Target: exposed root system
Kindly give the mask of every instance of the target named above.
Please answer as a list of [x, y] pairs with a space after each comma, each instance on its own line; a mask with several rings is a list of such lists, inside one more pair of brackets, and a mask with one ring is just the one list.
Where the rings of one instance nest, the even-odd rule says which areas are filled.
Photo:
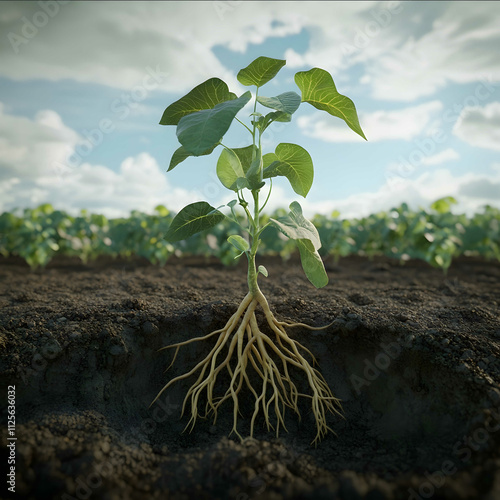
[[[279, 436], [280, 425], [287, 431], [285, 424], [285, 410], [288, 406], [300, 416], [298, 405], [299, 396], [311, 399], [311, 406], [316, 422], [316, 436], [312, 443], [317, 444], [331, 428], [327, 424], [327, 412], [342, 416], [340, 400], [334, 397], [324, 378], [318, 370], [307, 361], [304, 355], [310, 355], [313, 365], [317, 364], [316, 359], [309, 350], [287, 335], [285, 328], [298, 326], [310, 329], [317, 329], [301, 323], [287, 323], [276, 320], [264, 295], [259, 291], [255, 294], [247, 294], [236, 311], [223, 328], [212, 332], [207, 335], [164, 347], [163, 349], [175, 348], [175, 353], [168, 370], [175, 361], [180, 347], [190, 343], [205, 340], [218, 335], [217, 342], [204, 359], [188, 372], [169, 381], [158, 394], [152, 404], [175, 382], [189, 377], [199, 372], [198, 377], [185, 396], [182, 409], [182, 416], [189, 400], [191, 404], [191, 417], [185, 429], [189, 428], [193, 429], [198, 417], [205, 418], [213, 413], [215, 424], [218, 410], [225, 401], [232, 399], [234, 405], [233, 432], [243, 439], [237, 428], [238, 415], [242, 415], [239, 409], [239, 396], [244, 384], [254, 396], [254, 411], [251, 419], [250, 434], [252, 437], [257, 416], [261, 410], [268, 430], [274, 429]], [[300, 393], [289, 374], [290, 365], [303, 371], [307, 378], [312, 395]], [[215, 396], [214, 391], [218, 375], [225, 369], [229, 373], [230, 379], [229, 387], [223, 396]], [[274, 339], [259, 329], [255, 314], [255, 310], [259, 304], [264, 312], [267, 324], [274, 335]], [[249, 363], [263, 382], [257, 389], [252, 383], [248, 371]], [[206, 404], [204, 414], [200, 414], [198, 408], [201, 394], [206, 394]], [[273, 426], [270, 420], [273, 408], [276, 419]], [[230, 366], [234, 355], [236, 359], [236, 366]], [[223, 348], [227, 346], [227, 354], [223, 357]]]

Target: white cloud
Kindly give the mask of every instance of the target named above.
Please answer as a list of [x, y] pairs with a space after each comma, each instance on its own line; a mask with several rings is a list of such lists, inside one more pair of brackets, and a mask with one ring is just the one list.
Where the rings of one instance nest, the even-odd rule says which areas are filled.
[[[133, 209], [151, 212], [156, 205], [164, 204], [175, 211], [192, 202], [207, 198], [214, 206], [231, 198], [218, 182], [206, 182], [206, 191], [188, 190], [172, 186], [155, 159], [146, 152], [123, 160], [117, 172], [105, 166], [84, 163], [75, 168], [69, 168], [64, 171], [55, 171], [51, 162], [55, 158], [59, 160], [68, 147], [79, 143], [81, 139], [63, 123], [59, 115], [52, 111], [47, 110], [37, 114], [33, 120], [1, 113], [0, 120], [2, 133], [7, 134], [10, 130], [18, 141], [10, 144], [11, 136], [6, 136], [7, 141], [0, 144], [0, 156], [3, 160], [0, 184], [0, 211], [7, 210], [17, 207], [32, 207], [45, 202], [52, 203], [55, 207], [75, 213], [84, 208], [113, 217], [126, 215]], [[343, 217], [362, 216], [406, 202], [412, 207], [427, 206], [438, 198], [449, 195], [456, 196], [460, 203], [455, 210], [473, 213], [487, 203], [500, 206], [500, 171], [494, 163], [490, 176], [471, 173], [456, 176], [448, 169], [425, 170], [418, 178], [393, 177], [375, 192], [360, 193], [341, 200], [313, 201], [301, 200], [305, 213], [309, 216], [317, 212], [329, 214], [334, 209], [341, 211]], [[278, 185], [274, 187], [268, 210], [286, 206], [297, 197], [287, 194], [283, 188]], [[449, 149], [435, 155], [432, 164], [456, 157], [454, 151]], [[45, 162], [39, 163], [41, 151], [48, 155]], [[52, 143], [51, 149], [46, 143]]]
[[460, 158], [460, 156], [453, 148], [448, 148], [434, 155], [430, 156], [424, 156], [421, 161], [421, 165], [432, 166], [441, 164], [450, 161], [455, 160]]
[[[443, 106], [440, 101], [432, 101], [420, 105], [393, 111], [387, 111], [381, 110], [370, 113], [360, 114], [359, 119], [364, 132], [370, 142], [386, 140], [410, 140], [419, 135], [423, 132]], [[298, 117], [297, 123], [305, 135], [329, 142], [365, 142], [362, 138], [350, 130], [341, 120], [328, 116], [323, 112], [318, 112], [312, 115]]]
[[452, 132], [462, 140], [473, 146], [500, 151], [500, 102], [496, 101], [488, 104], [483, 107], [466, 107], [455, 124]]
[[16, 197], [15, 195], [16, 191], [15, 186], [20, 183], [20, 179], [16, 178], [13, 178], [5, 180], [0, 180], [0, 213], [3, 207], [12, 206], [19, 206], [15, 204]]
[[[300, 201], [306, 216], [310, 217], [316, 213], [330, 214], [333, 210], [338, 210], [343, 218], [360, 217], [366, 216], [379, 211], [386, 211], [405, 202], [413, 209], [420, 207], [428, 208], [431, 203], [440, 198], [447, 196], [455, 196], [459, 203], [452, 208], [455, 213], [465, 213], [469, 215], [482, 211], [482, 207], [487, 204], [500, 207], [500, 172], [493, 175], [479, 175], [471, 173], [455, 176], [448, 169], [426, 170], [417, 178], [405, 178], [393, 179], [387, 182], [376, 191], [359, 193], [340, 200], [313, 201], [308, 199]], [[285, 207], [297, 197], [288, 197], [283, 190], [277, 190], [273, 189], [273, 203], [270, 208]]]
[[462, 197], [485, 199], [497, 202], [500, 200], [500, 177], [496, 182], [486, 178], [479, 178], [470, 181], [469, 183], [461, 185], [458, 194]]
[[[500, 44], [500, 3], [478, 2], [381, 2], [369, 4], [362, 2], [349, 2], [344, 12], [318, 17], [318, 13], [311, 9], [310, 23], [304, 22], [312, 34], [309, 49], [302, 55], [290, 48], [285, 54], [291, 67], [319, 66], [333, 73], [335, 81], [344, 79], [345, 69], [359, 64], [365, 71], [358, 81], [362, 85], [367, 85], [374, 97], [383, 100], [411, 101], [417, 98], [431, 95], [451, 82], [464, 83], [483, 81], [500, 82], [500, 52], [496, 49]], [[358, 3], [362, 4], [355, 10], [349, 10], [350, 5]]]
[[[500, 81], [500, 53], [497, 49], [500, 43], [500, 4], [496, 2], [479, 2], [440, 2], [426, 3], [425, 7], [435, 8], [435, 4], [443, 4], [439, 7], [443, 12], [437, 12], [431, 25], [419, 36], [411, 29], [407, 29], [407, 37], [389, 51], [383, 52], [376, 60], [365, 59], [374, 97], [387, 100], [398, 100], [409, 101], [422, 96], [430, 95], [450, 82], [463, 83], [477, 82], [481, 80]], [[385, 35], [395, 40], [400, 38], [390, 30]], [[408, 8], [424, 8], [416, 2]]]
[[[42, 27], [31, 29], [35, 36], [29, 36], [29, 23], [42, 10], [38, 2], [12, 2], [5, 8], [15, 12], [18, 16], [0, 20], [2, 32], [9, 35], [2, 37], [1, 55], [3, 62], [0, 74], [16, 80], [23, 80], [39, 78], [55, 81], [67, 78], [83, 82], [90, 82], [128, 89], [141, 84], [148, 74], [147, 67], [159, 68], [158, 78], [165, 87], [184, 87], [181, 78], [199, 80], [210, 70], [221, 73], [225, 70], [209, 50], [203, 48], [197, 36], [192, 37], [191, 54], [189, 71], [186, 71], [185, 48], [191, 28], [180, 11], [174, 7], [166, 8], [160, 3], [129, 3], [119, 8], [115, 5], [102, 2], [90, 5], [73, 1], [60, 6], [59, 12]], [[187, 26], [182, 30], [178, 28], [183, 24]], [[23, 37], [26, 43], [19, 42]]]
[[35, 175], [42, 175], [53, 171], [54, 162], [64, 162], [71, 150], [80, 140], [78, 134], [64, 125], [59, 115], [51, 110], [39, 111], [33, 120], [23, 117], [9, 115], [4, 112], [5, 106], [0, 106], [0, 180], [15, 177], [21, 179]]
[[[130, 89], [145, 82], [149, 85], [158, 84], [158, 88], [171, 91], [185, 91], [204, 80], [214, 76], [222, 77], [234, 91], [242, 90], [233, 73], [222, 65], [212, 51], [215, 46], [223, 46], [235, 51], [244, 52], [249, 43], [258, 44], [270, 37], [281, 37], [300, 32], [303, 25], [300, 13], [293, 13], [277, 4], [246, 2], [232, 6], [221, 14], [216, 5], [222, 2], [128, 2], [121, 5], [105, 2], [88, 3], [72, 2], [60, 6], [58, 13], [39, 28], [27, 24], [43, 11], [38, 2], [3, 2], [0, 29], [3, 34], [0, 41], [0, 75], [16, 80], [41, 79], [55, 81], [67, 78], [82, 82], [98, 83], [117, 88]], [[148, 78], [148, 68], [159, 69], [157, 81]]]
[[495, 2], [295, 2], [266, 2], [128, 2], [118, 5], [112, 2], [70, 2], [59, 7], [59, 12], [38, 28], [27, 24], [43, 12], [40, 2], [3, 2], [0, 29], [5, 35], [0, 38], [0, 75], [16, 80], [43, 79], [54, 81], [66, 78], [82, 82], [91, 82], [126, 89], [142, 84], [148, 73], [147, 67], [161, 69], [159, 89], [182, 92], [213, 75], [226, 79], [236, 92], [242, 90], [233, 73], [223, 66], [214, 54], [215, 46], [243, 53], [250, 44], [259, 44], [273, 37], [284, 37], [306, 30], [311, 40], [308, 48], [302, 55], [289, 48], [284, 54], [268, 54], [277, 57], [287, 56], [289, 67], [319, 66], [333, 73], [336, 81], [349, 80], [348, 73], [342, 70], [360, 64], [365, 70], [360, 82], [370, 86], [375, 97], [386, 100], [410, 100], [431, 94], [449, 82], [468, 83], [481, 79], [500, 80], [500, 53], [496, 48], [500, 43], [500, 4]]
[[67, 165], [66, 160], [68, 155], [82, 140], [76, 133], [65, 125], [59, 115], [50, 109], [37, 113], [33, 120], [8, 114], [0, 107], [0, 198], [0, 212], [17, 207], [32, 207], [46, 202], [75, 214], [83, 207], [110, 216], [125, 216], [133, 209], [151, 211], [157, 204], [165, 204], [174, 210], [178, 210], [188, 203], [202, 199], [203, 193], [172, 187], [155, 159], [148, 152], [124, 159], [118, 173], [105, 166], [86, 163], [73, 167]]
[[186, 204], [195, 200], [196, 194], [187, 190], [172, 187], [155, 159], [147, 153], [142, 153], [134, 157], [128, 157], [122, 162], [117, 173], [106, 166], [85, 164], [58, 177], [42, 177], [35, 179], [35, 184], [45, 190], [47, 199], [52, 200], [53, 204], [61, 207], [70, 211], [74, 211], [84, 207], [96, 212], [105, 214], [109, 216], [121, 216], [126, 215], [133, 209], [150, 212], [157, 204], [165, 204], [175, 210], [179, 210]]
[[[374, 21], [370, 14], [384, 9], [381, 2], [332, 2], [328, 4], [311, 2], [301, 4], [303, 8], [302, 17], [304, 26], [309, 30], [311, 38], [309, 49], [301, 55], [292, 49], [288, 49], [285, 54], [289, 65], [293, 67], [311, 66], [320, 66], [329, 70], [334, 70], [345, 66], [352, 54], [351, 49], [356, 49], [355, 42], [368, 21]], [[289, 4], [290, 8], [294, 10], [294, 4]]]
[[177, 211], [187, 204], [201, 199], [200, 193], [171, 186], [155, 159], [147, 153], [142, 153], [134, 157], [128, 157], [122, 162], [118, 173], [105, 166], [85, 163], [77, 168], [58, 175], [57, 174], [22, 179], [14, 178], [0, 182], [0, 212], [18, 207], [33, 207], [42, 203], [50, 203], [57, 208], [76, 214], [83, 208], [112, 217], [127, 216], [131, 210], [150, 212], [159, 204], [168, 205], [169, 209]]
[[[163, 76], [159, 88], [172, 91], [183, 91], [212, 76], [218, 76], [226, 80], [235, 91], [242, 90], [233, 73], [223, 66], [214, 54], [214, 47], [223, 47], [243, 54], [250, 43], [256, 45], [275, 37], [285, 37], [307, 30], [310, 40], [309, 50], [303, 55], [286, 50], [289, 67], [319, 66], [329, 70], [337, 70], [356, 63], [356, 58], [346, 54], [346, 46], [357, 39], [358, 33], [377, 21], [375, 15], [382, 15], [382, 25], [387, 12], [392, 18], [391, 10], [397, 2], [277, 2], [196, 2], [128, 2], [121, 5], [105, 2], [71, 2], [60, 7], [59, 12], [44, 26], [35, 29], [35, 35], [26, 37], [30, 29], [23, 17], [29, 21], [41, 11], [39, 2], [4, 2], [3, 14], [0, 18], [0, 30], [7, 35], [0, 40], [0, 54], [3, 63], [0, 67], [0, 75], [19, 80], [40, 78], [55, 81], [66, 78], [82, 82], [91, 82], [127, 89], [140, 84], [147, 75], [147, 67], [158, 68], [169, 76]], [[391, 37], [378, 36], [378, 44], [370, 44], [372, 57], [391, 48], [399, 42]], [[271, 57], [284, 57], [283, 53], [274, 52]], [[337, 80], [346, 79], [341, 73]], [[26, 43], [19, 42], [23, 37]]]

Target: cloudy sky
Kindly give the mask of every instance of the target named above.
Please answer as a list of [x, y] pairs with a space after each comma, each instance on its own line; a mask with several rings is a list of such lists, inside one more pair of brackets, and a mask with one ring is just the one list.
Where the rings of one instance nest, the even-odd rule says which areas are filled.
[[[276, 79], [262, 87], [261, 95], [273, 96], [290, 89], [300, 93], [293, 80], [295, 72], [317, 67], [330, 71], [340, 92], [354, 100], [368, 142], [358, 137], [340, 120], [303, 103], [291, 123], [269, 129], [264, 152], [272, 151], [280, 141], [301, 144], [312, 155], [316, 178], [307, 200], [300, 200], [308, 214], [339, 209], [344, 217], [356, 216], [391, 207], [405, 201], [415, 207], [424, 206], [442, 196], [453, 195], [460, 201], [455, 211], [473, 212], [485, 204], [500, 205], [500, 2], [262, 2], [238, 1], [164, 2], [73, 2], [53, 1], [0, 3], [0, 211], [46, 203], [77, 213], [82, 207], [111, 216], [126, 215], [132, 208], [150, 212], [158, 203], [176, 211], [191, 202], [205, 200], [216, 206], [233, 198], [218, 182], [214, 171], [219, 149], [212, 156], [189, 159], [167, 175], [166, 168], [178, 144], [174, 128], [157, 124], [165, 108], [207, 78], [221, 77], [238, 96], [247, 89], [238, 84], [236, 73], [260, 55], [288, 60]], [[284, 179], [276, 182], [270, 207], [285, 206], [298, 197]], [[246, 144], [245, 129], [235, 122], [223, 143], [238, 147]], [[238, 116], [248, 121], [247, 107]]]

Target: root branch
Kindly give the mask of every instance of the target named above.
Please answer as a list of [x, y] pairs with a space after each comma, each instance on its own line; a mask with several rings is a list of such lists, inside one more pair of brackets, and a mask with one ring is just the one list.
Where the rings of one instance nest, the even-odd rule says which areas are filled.
[[[205, 418], [211, 414], [216, 422], [218, 411], [226, 400], [233, 400], [233, 426], [230, 434], [234, 433], [243, 440], [237, 428], [237, 421], [240, 414], [239, 395], [244, 386], [248, 388], [254, 397], [254, 409], [250, 426], [250, 436], [253, 436], [257, 416], [262, 412], [268, 431], [274, 429], [277, 437], [281, 426], [287, 431], [285, 424], [285, 408], [290, 408], [300, 416], [298, 405], [298, 397], [310, 398], [312, 411], [316, 422], [316, 435], [313, 441], [315, 445], [332, 429], [327, 425], [327, 412], [342, 416], [340, 400], [334, 397], [323, 376], [313, 365], [317, 363], [312, 353], [298, 342], [287, 335], [285, 328], [298, 326], [317, 330], [302, 323], [287, 323], [276, 320], [264, 295], [260, 291], [254, 295], [248, 294], [223, 328], [206, 335], [168, 346], [162, 349], [175, 348], [175, 353], [172, 361], [167, 369], [175, 362], [180, 347], [218, 335], [217, 341], [205, 358], [189, 371], [169, 381], [158, 394], [152, 404], [173, 384], [198, 373], [198, 377], [187, 393], [184, 399], [181, 416], [185, 413], [187, 405], [190, 402], [190, 418], [185, 429], [193, 429], [198, 417]], [[301, 394], [289, 374], [289, 366], [294, 366], [306, 375], [312, 394]], [[215, 397], [214, 390], [218, 375], [224, 368], [228, 372], [230, 379], [229, 386], [224, 395]], [[261, 307], [265, 315], [267, 324], [274, 335], [274, 340], [259, 328], [255, 314], [257, 306]], [[253, 387], [248, 371], [251, 366], [261, 380], [260, 387]], [[199, 400], [204, 393], [206, 397], [205, 414], [199, 414]], [[276, 418], [273, 427], [271, 423], [272, 409]], [[304, 353], [311, 357], [313, 366], [307, 360]], [[227, 354], [223, 355], [223, 349], [227, 347]]]

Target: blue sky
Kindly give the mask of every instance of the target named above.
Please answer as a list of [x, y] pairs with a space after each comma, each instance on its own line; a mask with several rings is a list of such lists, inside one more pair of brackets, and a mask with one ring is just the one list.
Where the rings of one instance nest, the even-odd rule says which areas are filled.
[[[250, 2], [223, 1], [180, 2], [1, 2], [0, 20], [0, 211], [47, 202], [74, 213], [83, 208], [113, 216], [127, 215], [133, 208], [149, 212], [159, 203], [177, 211], [190, 202], [205, 200], [216, 206], [234, 197], [218, 183], [215, 170], [219, 149], [210, 156], [189, 159], [167, 174], [170, 157], [178, 146], [174, 128], [157, 125], [164, 108], [209, 77], [220, 77], [239, 95], [247, 90], [235, 79], [238, 71], [260, 55], [288, 60], [286, 66], [259, 93], [270, 97], [290, 89], [300, 93], [293, 80], [294, 73], [319, 66], [332, 74], [339, 91], [354, 100], [368, 142], [363, 141], [340, 120], [303, 103], [290, 123], [270, 129], [264, 152], [272, 151], [280, 141], [300, 144], [308, 150], [314, 161], [315, 181], [306, 201], [294, 193], [285, 178], [276, 181], [270, 209], [299, 200], [308, 214], [338, 210], [347, 217], [388, 209], [404, 201], [415, 207], [424, 206], [442, 196], [453, 195], [460, 201], [454, 211], [472, 213], [486, 204], [500, 206], [500, 34], [500, 4], [496, 2]], [[223, 141], [235, 147], [245, 145], [246, 131], [236, 122]], [[247, 107], [238, 116], [248, 122]]]

